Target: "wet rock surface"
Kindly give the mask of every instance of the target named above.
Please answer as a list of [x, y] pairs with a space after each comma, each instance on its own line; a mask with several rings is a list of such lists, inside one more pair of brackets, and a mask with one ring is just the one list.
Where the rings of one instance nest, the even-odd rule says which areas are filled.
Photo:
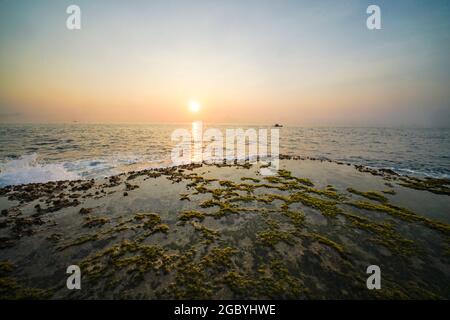
[[[115, 299], [234, 299], [238, 298], [303, 299], [450, 299], [450, 227], [448, 181], [405, 177], [389, 172], [325, 161], [282, 156], [280, 169], [275, 176], [262, 176], [259, 172], [261, 165], [247, 163], [195, 164], [170, 168], [138, 171], [98, 180], [62, 181], [0, 188], [0, 299], [49, 299], [53, 298], [92, 299], [110, 298]], [[82, 290], [67, 290], [65, 269], [70, 265], [79, 265], [82, 273]], [[382, 273], [382, 290], [367, 290], [367, 266], [380, 265]]]

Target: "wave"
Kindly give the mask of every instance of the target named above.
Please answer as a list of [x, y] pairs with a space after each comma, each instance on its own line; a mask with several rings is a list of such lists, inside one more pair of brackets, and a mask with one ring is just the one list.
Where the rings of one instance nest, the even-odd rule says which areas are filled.
[[37, 154], [32, 154], [28, 155], [24, 155], [17, 159], [11, 159], [0, 164], [0, 186], [25, 184], [28, 183], [42, 183], [50, 181], [65, 180], [75, 180], [80, 179], [79, 175], [66, 169], [63, 164], [52, 163], [52, 164], [39, 163]]
[[104, 157], [66, 161], [55, 163], [46, 163], [40, 159], [38, 154], [34, 153], [28, 155], [24, 155], [18, 158], [8, 158], [0, 162], [0, 187], [11, 185], [18, 185], [30, 183], [44, 183], [50, 181], [87, 179], [96, 178], [102, 178], [130, 171], [170, 166], [158, 157], [144, 157], [125, 155], [115, 155]]
[[[45, 163], [39, 159], [38, 154], [34, 154], [24, 155], [19, 158], [8, 158], [0, 162], [0, 187], [11, 185], [18, 185], [30, 183], [44, 183], [50, 181], [101, 178], [118, 174], [123, 172], [136, 171], [145, 169], [156, 168], [170, 167], [174, 165], [169, 159], [162, 159], [156, 155], [151, 157], [143, 157], [127, 155], [116, 155], [91, 159], [81, 159], [56, 163]], [[365, 165], [370, 168], [377, 169], [390, 169], [401, 175], [406, 175], [419, 177], [450, 178], [449, 175], [443, 172], [415, 170], [396, 166], [388, 166], [372, 161], [366, 161]], [[351, 159], [340, 159], [336, 160], [344, 163], [355, 164], [364, 164], [364, 161], [355, 161], [354, 157]], [[316, 157], [316, 159], [328, 160], [328, 157]], [[217, 158], [213, 160], [223, 160], [224, 158]], [[225, 157], [226, 160], [234, 160], [234, 158], [228, 159]], [[247, 159], [246, 156], [239, 159]]]
[[450, 179], [450, 175], [442, 172], [436, 171], [431, 171], [425, 172], [427, 171], [416, 170], [404, 168], [388, 168], [391, 169], [400, 175], [404, 175], [423, 178], [426, 177], [444, 179]]

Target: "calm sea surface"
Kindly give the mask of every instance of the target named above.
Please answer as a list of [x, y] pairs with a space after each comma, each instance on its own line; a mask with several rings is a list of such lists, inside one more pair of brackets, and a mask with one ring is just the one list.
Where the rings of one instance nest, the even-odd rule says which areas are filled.
[[[137, 169], [171, 166], [171, 152], [177, 141], [171, 141], [171, 133], [178, 128], [192, 129], [192, 124], [176, 125], [138, 124], [94, 124], [22, 125], [2, 124], [0, 128], [0, 186], [54, 180], [101, 177]], [[355, 164], [361, 164], [377, 168], [390, 168], [402, 174], [421, 176], [450, 177], [450, 129], [408, 129], [376, 128], [307, 128], [285, 127], [280, 129], [280, 153], [287, 154], [330, 159]], [[250, 128], [247, 126], [213, 125], [224, 132], [228, 128]], [[203, 131], [209, 127], [204, 124]]]

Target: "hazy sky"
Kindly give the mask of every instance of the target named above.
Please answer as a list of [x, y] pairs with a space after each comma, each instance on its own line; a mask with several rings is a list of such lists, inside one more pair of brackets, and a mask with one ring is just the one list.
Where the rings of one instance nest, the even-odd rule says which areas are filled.
[[[0, 0], [0, 122], [185, 122], [195, 118], [211, 122], [271, 123], [278, 122], [294, 125], [423, 126], [449, 126], [450, 119], [450, 1], [342, 1], [220, 0], [164, 1], [61, 0], [49, 1]], [[382, 30], [371, 31], [366, 28], [366, 9], [369, 4], [379, 4], [382, 14]], [[82, 12], [82, 30], [69, 31], [66, 27], [66, 7], [71, 4], [79, 5]], [[202, 110], [193, 116], [185, 105], [193, 98], [202, 104]]]

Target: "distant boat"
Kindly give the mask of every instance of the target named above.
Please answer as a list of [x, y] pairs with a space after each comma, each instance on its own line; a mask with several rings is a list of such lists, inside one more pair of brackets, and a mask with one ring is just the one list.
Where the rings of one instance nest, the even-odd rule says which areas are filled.
[[273, 126], [276, 127], [283, 127], [283, 125], [277, 123]]

